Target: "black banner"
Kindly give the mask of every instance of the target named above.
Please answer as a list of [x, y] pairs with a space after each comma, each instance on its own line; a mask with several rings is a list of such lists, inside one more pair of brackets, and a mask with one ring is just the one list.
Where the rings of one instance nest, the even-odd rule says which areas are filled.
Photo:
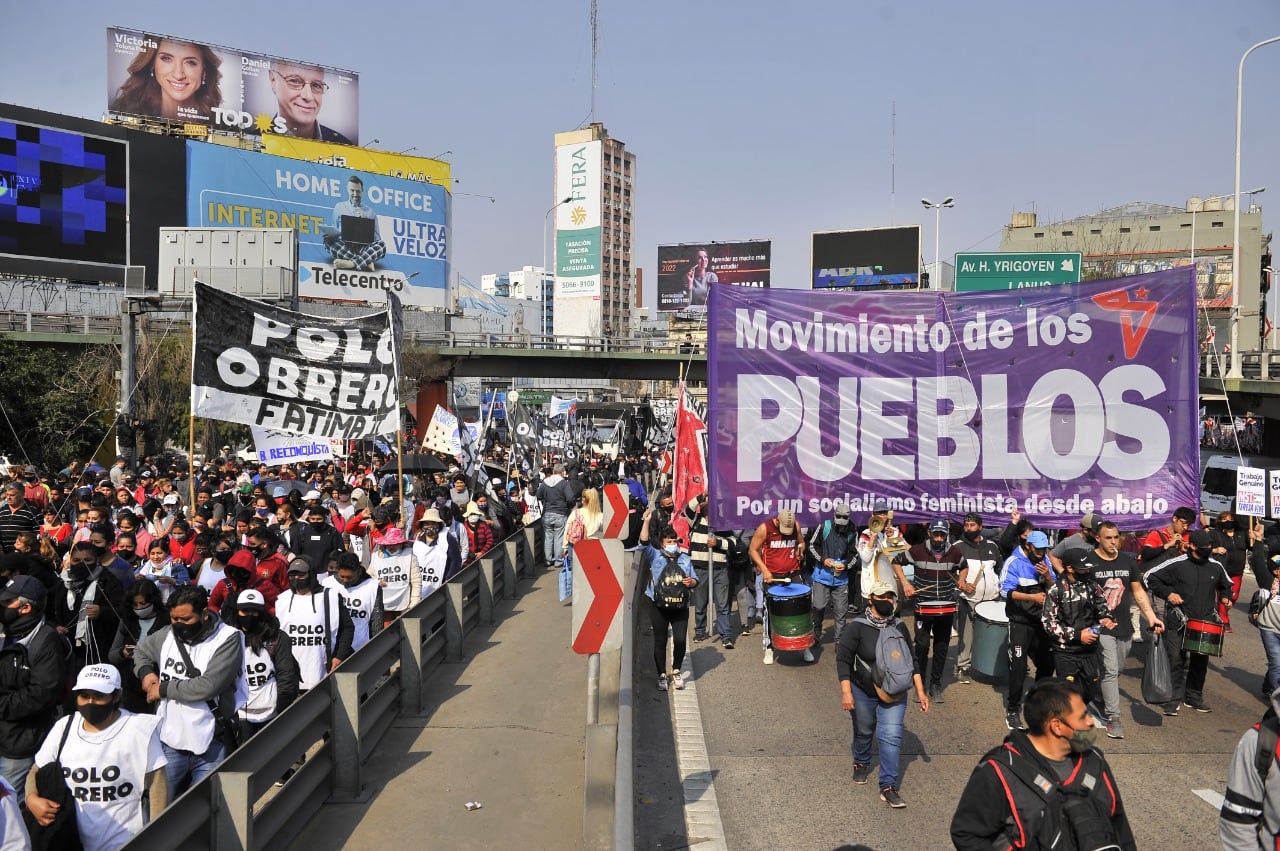
[[324, 438], [360, 439], [397, 432], [398, 424], [399, 344], [401, 329], [399, 300], [389, 291], [387, 310], [359, 317], [328, 318], [311, 316], [243, 298], [197, 283], [195, 287], [192, 415]]

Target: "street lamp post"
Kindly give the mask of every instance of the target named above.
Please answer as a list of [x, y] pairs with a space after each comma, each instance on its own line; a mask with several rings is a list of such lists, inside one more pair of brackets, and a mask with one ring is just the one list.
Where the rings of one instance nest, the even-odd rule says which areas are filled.
[[935, 264], [934, 275], [938, 277], [936, 281], [931, 281], [931, 287], [940, 289], [942, 284], [941, 278], [940, 255], [940, 213], [942, 208], [954, 208], [954, 199], [949, 196], [941, 202], [935, 203], [927, 199], [921, 199], [922, 205], [927, 209], [933, 209], [935, 213]]
[[1237, 89], [1234, 176], [1233, 240], [1231, 338], [1231, 364], [1227, 377], [1237, 379], [1243, 378], [1239, 347], [1240, 279], [1240, 205], [1242, 112], [1242, 91], [1244, 62], [1253, 51], [1268, 44], [1280, 42], [1280, 35], [1257, 43], [1250, 47], [1243, 53], [1238, 66]]
[[[543, 252], [542, 265], [542, 274], [544, 277], [539, 283], [540, 289], [543, 285], [543, 281], [547, 273], [547, 230], [550, 216], [558, 207], [571, 202], [574, 198], [571, 196], [567, 196], [556, 203], [549, 208], [544, 215], [544, 223], [542, 239], [542, 248]], [[545, 293], [542, 294], [545, 300]], [[544, 317], [545, 315], [545, 305], [544, 307]]]

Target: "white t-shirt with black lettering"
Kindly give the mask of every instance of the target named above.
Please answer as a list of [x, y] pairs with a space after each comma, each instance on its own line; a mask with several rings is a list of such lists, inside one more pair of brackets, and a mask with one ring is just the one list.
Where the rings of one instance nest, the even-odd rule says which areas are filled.
[[60, 756], [67, 783], [76, 800], [78, 828], [85, 851], [116, 851], [144, 828], [143, 803], [146, 798], [145, 779], [147, 774], [163, 767], [167, 763], [159, 737], [157, 717], [121, 710], [120, 717], [106, 730], [93, 732], [84, 728], [80, 714], [65, 717], [57, 721], [35, 755], [35, 766], [43, 766], [58, 758], [58, 747], [67, 724], [73, 724]]

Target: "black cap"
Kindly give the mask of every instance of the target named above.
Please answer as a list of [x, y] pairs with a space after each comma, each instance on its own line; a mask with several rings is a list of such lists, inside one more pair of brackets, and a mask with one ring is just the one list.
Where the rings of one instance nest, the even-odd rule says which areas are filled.
[[19, 574], [12, 578], [9, 582], [0, 592], [0, 603], [6, 604], [19, 597], [23, 597], [37, 602], [45, 600], [47, 591], [44, 585], [33, 576]]
[[1189, 543], [1194, 547], [1198, 549], [1209, 550], [1213, 548], [1214, 542], [1213, 538], [1208, 531], [1202, 529], [1192, 531], [1189, 536]]

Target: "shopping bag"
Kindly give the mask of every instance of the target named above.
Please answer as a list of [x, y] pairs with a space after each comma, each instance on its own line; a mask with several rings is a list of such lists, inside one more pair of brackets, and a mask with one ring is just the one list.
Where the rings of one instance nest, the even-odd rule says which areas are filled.
[[1169, 660], [1162, 642], [1168, 639], [1162, 635], [1155, 635], [1150, 645], [1142, 682], [1142, 697], [1147, 703], [1156, 705], [1168, 703], [1173, 699], [1173, 686]]

